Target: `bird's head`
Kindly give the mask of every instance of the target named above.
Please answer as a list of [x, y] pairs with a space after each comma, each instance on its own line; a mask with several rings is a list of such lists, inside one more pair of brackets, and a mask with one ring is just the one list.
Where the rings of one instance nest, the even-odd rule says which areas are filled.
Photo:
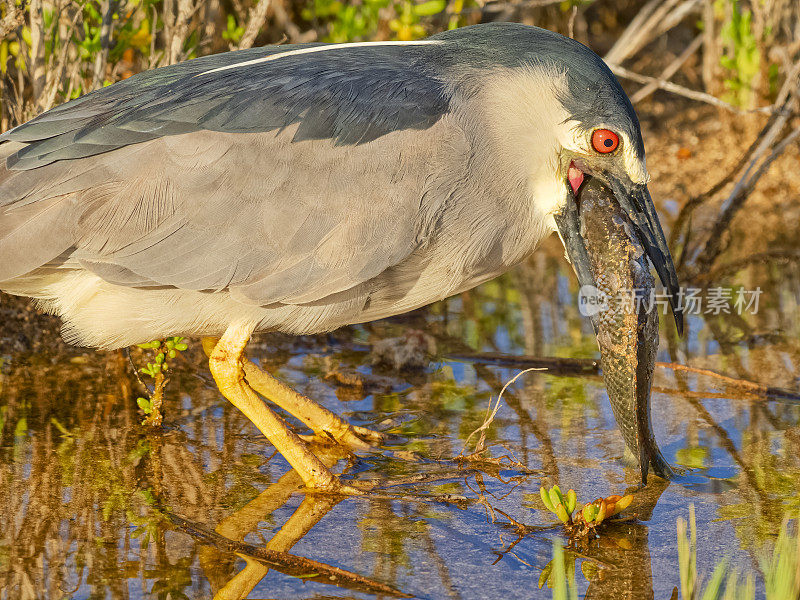
[[[493, 152], [508, 172], [519, 178], [537, 211], [561, 237], [582, 286], [593, 283], [585, 247], [579, 231], [578, 206], [580, 185], [590, 177], [597, 177], [612, 190], [619, 204], [627, 213], [670, 298], [678, 330], [682, 331], [683, 320], [678, 304], [678, 281], [675, 268], [647, 186], [649, 178], [639, 121], [629, 99], [604, 61], [586, 46], [547, 30], [512, 24], [481, 26], [480, 33], [469, 36], [472, 46], [465, 43], [463, 51], [478, 50], [481, 54], [470, 62], [489, 76], [478, 79], [474, 93], [479, 96]], [[461, 84], [469, 86], [471, 72], [465, 71]], [[445, 35], [455, 38], [462, 34], [456, 31]]]
[[584, 60], [577, 63], [583, 68], [568, 69], [556, 101], [568, 116], [557, 125], [559, 147], [555, 173], [562, 191], [553, 218], [569, 258], [582, 285], [593, 284], [584, 242], [579, 230], [578, 207], [580, 186], [590, 177], [597, 177], [612, 190], [618, 203], [627, 214], [664, 287], [669, 295], [678, 332], [682, 334], [683, 320], [678, 301], [679, 286], [676, 271], [647, 185], [649, 178], [645, 162], [644, 145], [637, 116], [627, 96], [609, 69], [594, 53], [586, 49]]

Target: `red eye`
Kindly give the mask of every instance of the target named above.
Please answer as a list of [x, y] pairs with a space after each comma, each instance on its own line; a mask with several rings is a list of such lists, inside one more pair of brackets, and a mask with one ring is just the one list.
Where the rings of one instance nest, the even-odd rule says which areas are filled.
[[592, 144], [594, 149], [598, 152], [603, 154], [613, 152], [619, 146], [619, 138], [615, 133], [607, 129], [598, 129], [593, 132], [592, 137]]

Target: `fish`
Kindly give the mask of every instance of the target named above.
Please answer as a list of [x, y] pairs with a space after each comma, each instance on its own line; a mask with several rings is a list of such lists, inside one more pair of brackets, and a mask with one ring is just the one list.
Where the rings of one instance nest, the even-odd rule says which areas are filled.
[[669, 478], [675, 473], [661, 452], [654, 435], [651, 418], [651, 390], [659, 340], [659, 317], [657, 307], [652, 301], [655, 282], [650, 270], [650, 263], [643, 246], [625, 212], [620, 206], [611, 190], [597, 178], [590, 178], [581, 186], [578, 196], [579, 232], [585, 246], [595, 289], [589, 292], [596, 294], [592, 318], [601, 357], [600, 366], [614, 416], [627, 447], [638, 461], [643, 485], [647, 483], [649, 469], [662, 478]]

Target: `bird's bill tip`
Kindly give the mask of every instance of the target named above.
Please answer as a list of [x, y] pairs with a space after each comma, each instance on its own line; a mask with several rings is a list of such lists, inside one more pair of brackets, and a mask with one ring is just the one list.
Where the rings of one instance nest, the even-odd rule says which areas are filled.
[[619, 204], [627, 214], [640, 240], [668, 295], [679, 337], [683, 333], [683, 313], [680, 304], [680, 289], [676, 269], [657, 213], [646, 184], [635, 184], [611, 177], [612, 190]]

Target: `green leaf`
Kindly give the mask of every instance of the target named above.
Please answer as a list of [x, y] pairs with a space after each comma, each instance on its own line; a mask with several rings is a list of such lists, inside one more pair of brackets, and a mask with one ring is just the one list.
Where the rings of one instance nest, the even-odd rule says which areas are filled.
[[550, 500], [554, 507], [557, 507], [557, 505], [563, 503], [563, 498], [560, 490], [558, 486], [554, 486], [550, 489], [549, 494]]
[[571, 515], [574, 511], [576, 507], [577, 501], [577, 497], [576, 493], [574, 489], [570, 489], [567, 494], [566, 501], [566, 505], [565, 505], [567, 512]]
[[152, 411], [152, 402], [144, 397], [137, 398], [137, 403], [141, 410], [146, 414], [150, 414]]
[[587, 504], [582, 510], [583, 517], [585, 522], [589, 523], [593, 522], [597, 514], [597, 507], [593, 504]]
[[552, 571], [553, 567], [552, 560], [542, 569], [540, 576], [538, 580], [538, 588], [541, 589], [545, 583], [547, 583], [550, 578]]
[[546, 508], [552, 512], [555, 512], [555, 507], [551, 501], [546, 488], [542, 486], [540, 489], [540, 496]]
[[719, 600], [722, 592], [722, 583], [725, 577], [728, 561], [724, 559], [719, 562], [715, 568], [710, 581], [706, 587], [701, 600]]
[[418, 4], [412, 9], [417, 16], [431, 16], [442, 12], [446, 7], [446, 0], [429, 0], [429, 1]]
[[564, 504], [560, 503], [556, 507], [556, 515], [563, 523], [567, 524], [571, 516], [567, 514]]
[[145, 502], [149, 505], [155, 505], [155, 498], [152, 491], [148, 488], [139, 490], [139, 493]]

